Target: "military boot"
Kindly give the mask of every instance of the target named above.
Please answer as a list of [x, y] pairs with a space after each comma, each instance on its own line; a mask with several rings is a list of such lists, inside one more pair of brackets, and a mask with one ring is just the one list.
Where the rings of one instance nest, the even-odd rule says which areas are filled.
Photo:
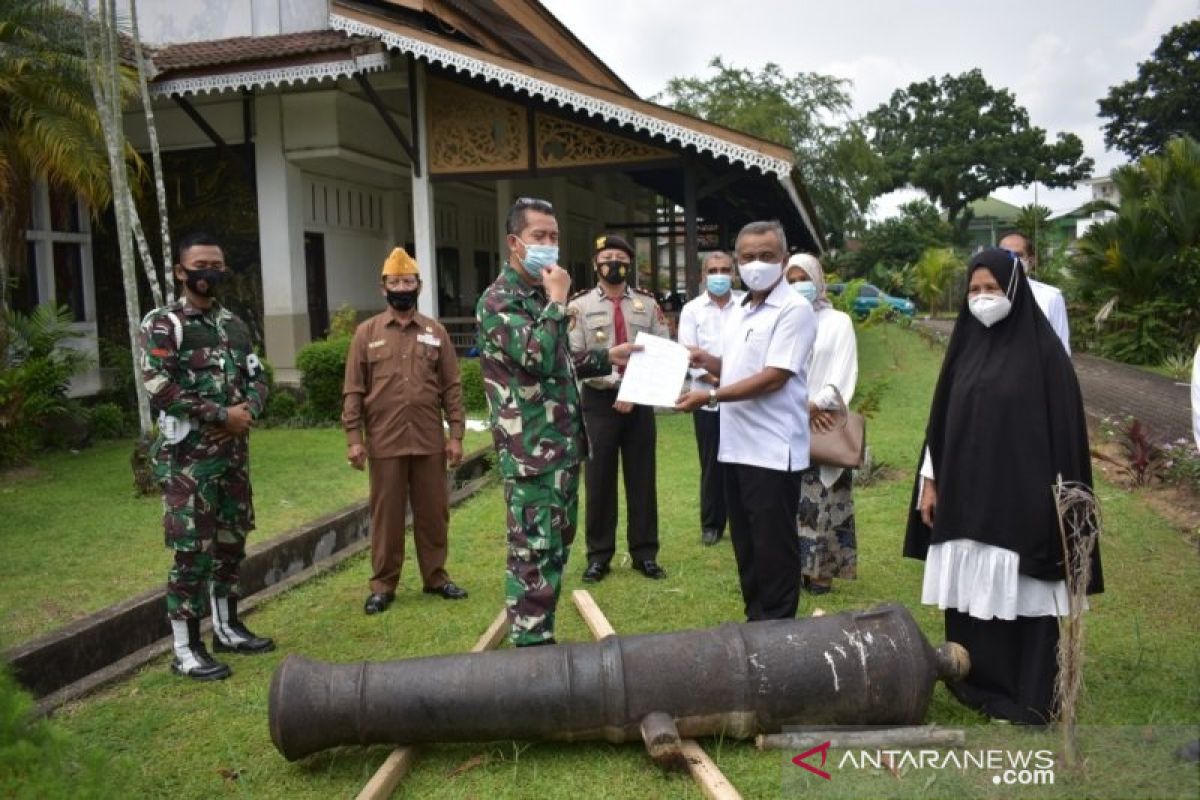
[[271, 639], [257, 636], [240, 622], [237, 612], [237, 597], [218, 597], [212, 594], [213, 640], [213, 652], [218, 653], [229, 653], [252, 654], [269, 652], [276, 648]]
[[174, 642], [173, 647], [175, 659], [171, 666], [172, 672], [197, 680], [207, 681], [224, 679], [231, 675], [230, 668], [212, 658], [205, 647], [200, 634], [200, 623], [199, 619], [177, 620], [171, 619]]

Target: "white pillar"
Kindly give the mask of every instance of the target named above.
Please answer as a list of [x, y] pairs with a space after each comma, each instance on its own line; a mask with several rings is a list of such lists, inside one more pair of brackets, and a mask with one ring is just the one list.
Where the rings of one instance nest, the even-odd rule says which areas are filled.
[[416, 120], [418, 159], [420, 176], [412, 169], [412, 201], [415, 256], [421, 272], [422, 287], [418, 301], [418, 310], [422, 313], [436, 317], [438, 313], [437, 303], [439, 288], [436, 262], [434, 204], [433, 189], [429, 174], [427, 112], [426, 94], [427, 88], [424, 64], [418, 60], [415, 66], [415, 82], [408, 90], [415, 93], [417, 114]]
[[507, 214], [514, 200], [513, 195], [512, 181], [508, 179], [496, 180], [495, 187], [495, 193], [497, 225], [497, 239], [499, 250], [499, 259], [501, 267], [506, 263], [508, 256], [508, 251], [506, 243], [507, 229]]
[[295, 368], [295, 352], [309, 340], [306, 276], [303, 243], [303, 198], [300, 170], [286, 160], [282, 124], [282, 99], [280, 94], [257, 94], [254, 103], [256, 128], [255, 147], [260, 254], [264, 308], [264, 333], [266, 354], [276, 369], [277, 378], [287, 383], [299, 378]]

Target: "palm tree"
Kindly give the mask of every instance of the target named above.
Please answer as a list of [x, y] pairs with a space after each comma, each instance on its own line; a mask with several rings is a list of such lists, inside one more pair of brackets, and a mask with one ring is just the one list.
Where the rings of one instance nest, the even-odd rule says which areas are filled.
[[[0, 307], [7, 307], [10, 276], [26, 259], [23, 233], [30, 218], [32, 187], [38, 179], [80, 195], [93, 209], [105, 207], [111, 198], [108, 158], [90, 84], [78, 17], [53, 0], [6, 0], [0, 6], [0, 199]], [[125, 72], [123, 90], [131, 95], [137, 92], [136, 82]], [[0, 328], [0, 354], [5, 350], [6, 333]]]
[[936, 315], [941, 301], [955, 276], [962, 270], [963, 264], [952, 248], [927, 248], [913, 267], [915, 288], [918, 296], [929, 309], [930, 316]]

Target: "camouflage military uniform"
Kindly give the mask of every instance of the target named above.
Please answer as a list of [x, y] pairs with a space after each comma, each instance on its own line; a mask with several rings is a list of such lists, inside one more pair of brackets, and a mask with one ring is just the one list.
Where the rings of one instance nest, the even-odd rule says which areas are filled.
[[565, 304], [548, 302], [542, 288], [526, 285], [508, 264], [480, 299], [477, 308], [482, 372], [490, 409], [490, 420], [508, 505], [507, 526], [508, 547], [506, 600], [514, 645], [534, 644], [554, 637], [554, 612], [577, 521], [579, 464], [587, 447], [576, 378], [609, 373], [611, 369], [606, 350], [584, 351], [572, 357], [568, 345], [568, 322]]
[[255, 420], [261, 415], [267, 394], [265, 374], [252, 349], [248, 326], [216, 302], [206, 311], [180, 301], [149, 313], [141, 328], [142, 376], [153, 411], [159, 415], [159, 435], [152, 448], [157, 477], [163, 489], [165, 544], [174, 550], [174, 563], [168, 575], [167, 598], [168, 616], [174, 620], [204, 617], [210, 580], [215, 597], [238, 597], [238, 571], [245, 554], [245, 538], [254, 525], [247, 436], [216, 441], [209, 435], [218, 430], [222, 409], [245, 402]]

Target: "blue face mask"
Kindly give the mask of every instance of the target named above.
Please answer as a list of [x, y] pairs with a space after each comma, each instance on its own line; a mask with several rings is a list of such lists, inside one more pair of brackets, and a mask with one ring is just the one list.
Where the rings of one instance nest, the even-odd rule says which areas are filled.
[[721, 274], [711, 274], [706, 277], [706, 286], [708, 291], [716, 296], [723, 296], [730, 291], [732, 283], [732, 276]]
[[532, 279], [540, 281], [543, 273], [549, 267], [558, 263], [559, 255], [559, 249], [557, 245], [530, 244], [522, 242], [525, 248], [525, 254], [521, 261], [522, 266]]
[[814, 283], [810, 281], [798, 281], [790, 285], [792, 290], [799, 295], [806, 298], [811, 302], [815, 301], [816, 297], [816, 287]]

